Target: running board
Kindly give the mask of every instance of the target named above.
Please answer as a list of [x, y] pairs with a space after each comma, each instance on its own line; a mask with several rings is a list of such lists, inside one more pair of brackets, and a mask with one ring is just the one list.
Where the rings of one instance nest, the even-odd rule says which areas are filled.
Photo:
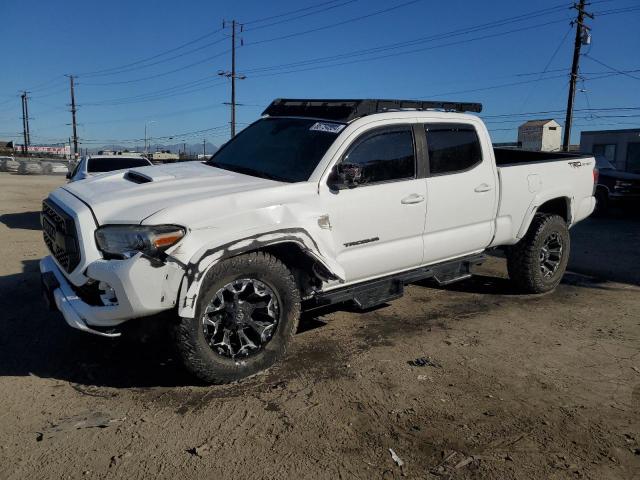
[[398, 298], [402, 297], [404, 292], [404, 285], [427, 279], [432, 278], [441, 285], [447, 285], [471, 277], [470, 269], [472, 265], [481, 265], [485, 260], [487, 255], [481, 254], [461, 258], [456, 260], [428, 266], [340, 288], [326, 292], [318, 292], [311, 298], [303, 302], [303, 310], [307, 311], [331, 305], [350, 302], [354, 304], [358, 309], [365, 310]]

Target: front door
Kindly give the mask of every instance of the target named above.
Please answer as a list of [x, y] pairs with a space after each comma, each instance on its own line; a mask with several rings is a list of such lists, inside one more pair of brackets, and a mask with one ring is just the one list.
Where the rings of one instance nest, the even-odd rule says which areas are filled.
[[357, 281], [415, 267], [421, 263], [423, 251], [422, 235], [424, 230], [426, 207], [426, 180], [417, 178], [415, 145], [412, 128], [409, 124], [373, 129], [363, 134], [354, 141], [340, 160], [344, 164], [355, 164], [361, 166], [363, 180], [353, 188], [335, 190], [326, 185], [321, 185], [321, 192], [328, 208], [336, 250], [336, 259], [344, 269], [347, 282]]

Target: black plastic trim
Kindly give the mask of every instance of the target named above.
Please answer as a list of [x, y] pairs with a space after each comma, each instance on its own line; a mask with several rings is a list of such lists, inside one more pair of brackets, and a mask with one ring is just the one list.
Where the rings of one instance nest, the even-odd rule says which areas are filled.
[[[435, 278], [442, 283], [451, 283], [459, 279], [469, 278], [468, 268], [472, 265], [477, 265], [483, 263], [487, 257], [484, 253], [466, 256], [453, 260], [422, 267], [383, 277], [350, 285], [325, 292], [317, 292], [314, 296], [303, 303], [303, 310], [312, 310], [340, 303], [353, 302], [360, 308], [368, 308], [402, 296], [404, 285], [426, 279]], [[459, 272], [461, 276], [456, 278], [451, 276], [453, 272]]]

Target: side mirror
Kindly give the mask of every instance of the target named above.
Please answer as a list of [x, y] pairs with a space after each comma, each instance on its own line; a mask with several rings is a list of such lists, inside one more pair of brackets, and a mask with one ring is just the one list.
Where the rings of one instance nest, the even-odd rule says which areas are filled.
[[347, 163], [338, 163], [334, 168], [329, 180], [330, 187], [337, 190], [349, 188], [353, 188], [362, 183], [363, 183], [362, 170], [362, 166], [357, 164]]

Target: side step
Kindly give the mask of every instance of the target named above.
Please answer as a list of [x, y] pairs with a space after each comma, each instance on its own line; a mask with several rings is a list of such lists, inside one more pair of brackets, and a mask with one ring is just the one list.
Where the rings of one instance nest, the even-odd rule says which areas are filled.
[[339, 288], [325, 292], [320, 292], [310, 299], [303, 302], [303, 310], [310, 310], [335, 304], [351, 302], [360, 310], [368, 309], [403, 296], [405, 284], [431, 278], [435, 280], [441, 285], [445, 285], [471, 277], [470, 269], [472, 265], [481, 265], [487, 257], [483, 253], [443, 263], [416, 269], [385, 277]]

